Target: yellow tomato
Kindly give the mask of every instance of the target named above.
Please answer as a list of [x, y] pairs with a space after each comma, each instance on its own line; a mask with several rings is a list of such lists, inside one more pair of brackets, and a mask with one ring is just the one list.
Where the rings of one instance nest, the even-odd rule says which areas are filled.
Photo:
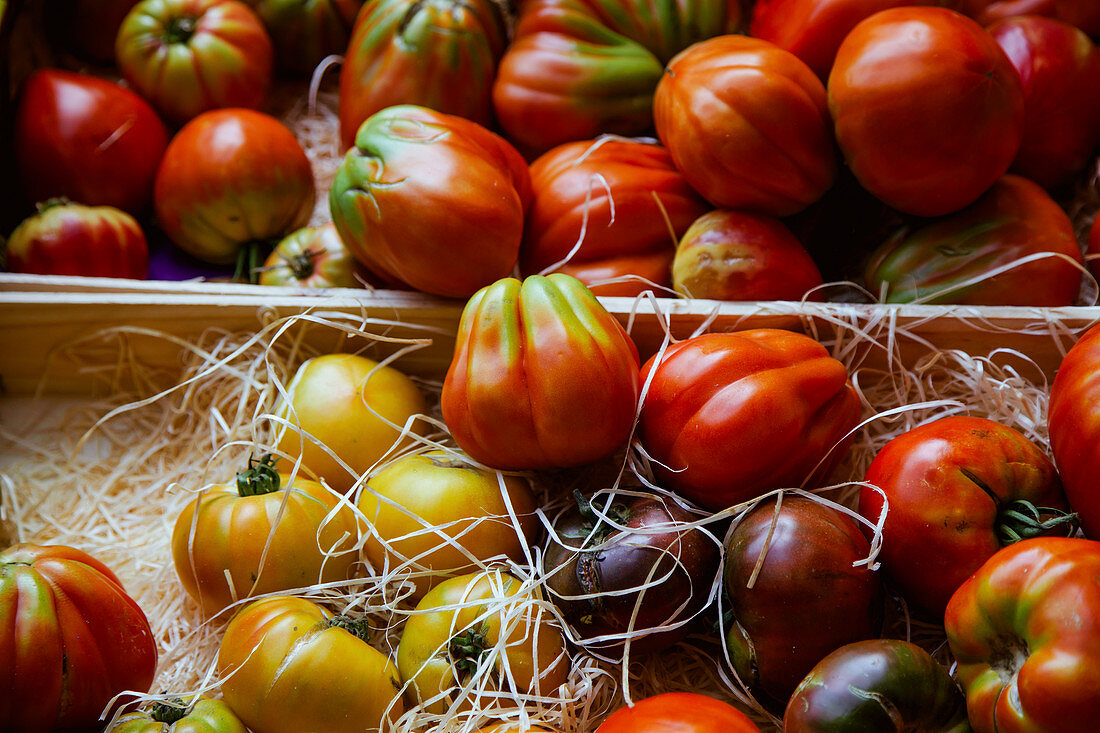
[[379, 730], [385, 721], [392, 723], [403, 712], [398, 674], [390, 659], [364, 641], [363, 623], [333, 615], [305, 598], [277, 596], [258, 600], [243, 608], [230, 622], [223, 637], [217, 661], [224, 699], [248, 728], [256, 733], [368, 733]]
[[358, 501], [358, 506], [368, 523], [369, 531], [365, 545], [365, 555], [377, 570], [405, 565], [412, 570], [419, 595], [444, 578], [474, 571], [491, 559], [509, 558], [518, 562], [524, 560], [523, 543], [533, 541], [538, 530], [537, 505], [526, 480], [472, 467], [462, 456], [436, 450], [400, 459], [369, 480]]
[[[426, 400], [413, 382], [403, 373], [364, 357], [348, 354], [331, 354], [314, 358], [302, 364], [288, 388], [289, 400], [282, 403], [276, 412], [291, 424], [280, 434], [279, 449], [295, 459], [300, 455], [306, 468], [338, 490], [345, 491], [353, 485], [359, 474], [365, 473], [393, 449], [401, 449], [411, 444], [412, 438], [400, 434], [409, 417], [427, 412]], [[351, 473], [313, 441], [318, 439], [355, 472]], [[419, 419], [412, 427], [414, 433], [423, 434], [429, 426]]]
[[415, 701], [430, 712], [440, 713], [446, 710], [460, 685], [466, 683], [477, 668], [484, 664], [492, 668], [478, 684], [478, 689], [498, 690], [515, 688], [521, 693], [549, 695], [567, 679], [570, 666], [563, 635], [548, 609], [536, 603], [534, 591], [525, 591], [520, 580], [498, 569], [446, 579], [426, 594], [406, 623], [397, 651], [397, 666]]
[[356, 560], [357, 521], [350, 506], [339, 507], [339, 497], [319, 483], [299, 477], [288, 487], [288, 477], [275, 471], [272, 457], [266, 456], [258, 461], [250, 461], [250, 469], [238, 474], [236, 485], [216, 485], [192, 501], [177, 518], [172, 539], [173, 557], [178, 576], [186, 591], [198, 600], [206, 613], [215, 613], [240, 598], [347, 579]]

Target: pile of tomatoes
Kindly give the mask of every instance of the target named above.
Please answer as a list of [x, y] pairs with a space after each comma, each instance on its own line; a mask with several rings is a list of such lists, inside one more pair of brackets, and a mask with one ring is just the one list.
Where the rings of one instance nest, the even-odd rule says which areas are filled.
[[[1100, 52], [1089, 36], [1100, 34], [1100, 16], [1087, 0], [759, 0], [700, 0], [659, 9], [626, 0], [527, 0], [514, 9], [495, 2], [220, 0], [79, 1], [47, 25], [59, 48], [95, 75], [42, 68], [21, 82], [12, 120], [15, 157], [25, 204], [40, 208], [7, 242], [7, 267], [13, 271], [157, 278], [203, 274], [302, 287], [378, 286], [463, 298], [504, 276], [566, 271], [602, 295], [670, 294], [725, 300], [794, 300], [833, 297], [997, 305], [1073, 305], [1079, 296], [1087, 267], [1066, 209], [1100, 144]], [[339, 59], [339, 149], [347, 152], [328, 193], [330, 225], [308, 228], [317, 193], [308, 158], [291, 131], [263, 112], [275, 77], [301, 80], [331, 55]], [[172, 243], [149, 266], [145, 235]], [[826, 278], [862, 285], [862, 296], [823, 287]], [[176, 274], [165, 262], [191, 264]]]
[[[740, 689], [787, 730], [1090, 731], [1100, 711], [1100, 543], [1100, 504], [1095, 489], [1100, 331], [1091, 332], [1067, 355], [1052, 389], [1049, 428], [1053, 458], [1016, 430], [984, 418], [946, 417], [898, 436], [878, 453], [851, 508], [819, 497], [861, 429], [865, 408], [845, 367], [809, 336], [771, 329], [693, 336], [642, 361], [633, 340], [595, 297], [658, 290], [730, 300], [821, 298], [822, 273], [852, 273], [884, 300], [1050, 306], [1076, 303], [1086, 266], [1073, 224], [1057, 200], [1093, 160], [1100, 137], [1100, 20], [1086, 0], [1036, 0], [1017, 18], [1018, 2], [850, 0], [702, 0], [660, 7], [614, 0], [526, 0], [513, 11], [493, 2], [147, 0], [83, 3], [52, 31], [78, 58], [116, 63], [125, 85], [87, 74], [46, 68], [24, 79], [12, 119], [18, 176], [35, 213], [7, 241], [7, 267], [22, 271], [143, 277], [150, 264], [145, 232], [154, 228], [189, 256], [247, 279], [328, 287], [369, 283], [467, 300], [441, 398], [441, 425], [418, 387], [398, 370], [352, 354], [322, 356], [302, 364], [275, 411], [276, 439], [227, 483], [204, 491], [173, 521], [172, 552], [180, 585], [210, 618], [227, 619], [216, 664], [222, 700], [194, 698], [121, 715], [113, 733], [191, 724], [232, 732], [383, 731], [410, 707], [478, 726], [491, 723], [493, 703], [552, 700], [582, 653], [620, 661], [659, 653], [700, 631]], [[14, 670], [0, 697], [0, 728], [31, 732], [91, 728], [118, 692], [149, 690], [158, 658], [147, 620], [108, 568], [75, 548], [15, 546], [0, 553], [0, 642], [0, 668]], [[341, 52], [340, 119], [345, 156], [328, 192], [332, 224], [309, 230], [316, 194], [311, 162], [292, 131], [262, 111], [274, 74], [299, 75]], [[613, 712], [599, 731], [757, 730], [737, 709], [705, 696], [676, 692]], [[392, 606], [406, 604], [395, 653], [382, 652], [365, 620], [307, 596], [365, 580]], [[889, 597], [945, 631], [954, 670], [912, 643], [882, 638]], [[532, 482], [624, 456], [619, 478], [592, 477], [558, 516], [541, 513]], [[111, 44], [81, 28], [111, 28]]]

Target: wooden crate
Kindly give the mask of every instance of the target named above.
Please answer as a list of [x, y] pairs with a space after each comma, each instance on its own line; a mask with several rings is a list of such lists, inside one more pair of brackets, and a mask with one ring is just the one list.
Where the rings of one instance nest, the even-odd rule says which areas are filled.
[[[304, 353], [354, 349], [379, 358], [405, 350], [394, 366], [437, 385], [449, 363], [462, 302], [399, 292], [330, 291], [321, 294], [239, 285], [147, 283], [65, 278], [54, 281], [10, 275], [0, 279], [0, 373], [5, 391], [0, 403], [0, 478], [13, 454], [32, 455], [35, 449], [66, 452], [98, 451], [107, 477], [115, 456], [126, 451], [125, 438], [82, 444], [67, 440], [56, 446], [32, 446], [38, 425], [70, 420], [73, 408], [103, 412], [120, 404], [114, 392], [171, 387], [195, 346], [223, 333], [241, 339], [286, 328], [280, 339], [297, 343]], [[721, 331], [773, 326], [805, 332], [821, 340], [856, 373], [873, 412], [884, 415], [908, 400], [933, 400], [906, 418], [917, 423], [937, 414], [965, 411], [1004, 418], [1040, 442], [1045, 440], [1045, 403], [1019, 410], [1017, 397], [1028, 389], [1041, 394], [1063, 355], [1081, 332], [1100, 319], [1100, 308], [1053, 309], [770, 303], [723, 303], [695, 300], [604, 298], [602, 303], [628, 328], [645, 358], [658, 350], [668, 334], [680, 339], [702, 330]], [[94, 527], [96, 549], [115, 565], [125, 584], [136, 583], [140, 573], [151, 574], [161, 588], [173, 589], [175, 580], [166, 541], [151, 548], [128, 538], [125, 523], [105, 522], [83, 508], [80, 488], [60, 483], [56, 491], [34, 486], [36, 501], [51, 502], [53, 515], [39, 520], [31, 540], [75, 542], [79, 528]], [[751, 712], [723, 676], [718, 647], [694, 640], [682, 651], [659, 656], [652, 676], [671, 689], [684, 689], [683, 669], [709, 659], [713, 667], [702, 690], [727, 697]], [[623, 689], [586, 698], [579, 688], [571, 705], [584, 714], [567, 712], [548, 722], [565, 733], [590, 733], [583, 721], [597, 720], [622, 702]], [[842, 464], [840, 481], [856, 479], [891, 428], [870, 414], [860, 454]], [[195, 609], [184, 597], [165, 606], [181, 617], [171, 632], [199, 634], [209, 656], [220, 629], [199, 627]], [[156, 384], [130, 384], [120, 362], [135, 360], [159, 377]], [[215, 479], [214, 463], [182, 471], [186, 492]], [[149, 517], [169, 527], [180, 502], [177, 496], [160, 509], [145, 509]], [[31, 488], [0, 479], [0, 491], [13, 492], [0, 509]], [[945, 361], [961, 368], [968, 379], [953, 386], [951, 372], [936, 371]], [[653, 683], [634, 680], [629, 694], [635, 699], [653, 690]], [[970, 393], [971, 382], [989, 379], [995, 386], [979, 395]], [[151, 485], [145, 503], [152, 501], [171, 486]], [[56, 515], [60, 512], [79, 514], [77, 523]], [[754, 712], [765, 730], [772, 730], [765, 715]], [[0, 514], [0, 546], [6, 531]]]

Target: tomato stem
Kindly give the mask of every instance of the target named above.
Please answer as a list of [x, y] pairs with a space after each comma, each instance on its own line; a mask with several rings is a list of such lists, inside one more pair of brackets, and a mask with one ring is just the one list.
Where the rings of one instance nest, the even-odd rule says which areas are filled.
[[153, 703], [150, 709], [150, 718], [155, 722], [171, 725], [186, 717], [187, 713], [187, 705], [181, 698], [174, 698], [161, 702]]
[[617, 529], [612, 522], [619, 524], [624, 524], [628, 521], [630, 514], [629, 509], [621, 503], [615, 502], [607, 510], [604, 515], [598, 514], [592, 507], [591, 500], [584, 495], [579, 489], [575, 489], [573, 493], [580, 514], [583, 520], [583, 531], [588, 539], [583, 546], [598, 545]]
[[166, 24], [164, 37], [167, 43], [172, 44], [180, 44], [187, 43], [195, 33], [197, 25], [196, 18], [190, 16], [174, 17]]
[[70, 199], [63, 197], [52, 197], [43, 201], [37, 202], [35, 206], [37, 213], [41, 214], [51, 209], [72, 204]]
[[369, 634], [370, 628], [366, 619], [356, 619], [346, 616], [340, 615], [329, 619], [327, 626], [344, 629], [364, 642], [369, 641]]
[[1018, 541], [1054, 533], [1068, 537], [1074, 536], [1079, 526], [1078, 514], [1049, 507], [1038, 507], [1025, 500], [1016, 500], [1001, 507], [998, 514], [997, 529], [998, 538], [1003, 547]]
[[240, 497], [265, 495], [279, 490], [281, 480], [275, 465], [276, 459], [272, 454], [268, 453], [261, 456], [258, 462], [253, 456], [249, 457], [247, 469], [237, 472], [237, 489]]
[[448, 651], [461, 678], [465, 679], [474, 674], [478, 667], [481, 659], [487, 651], [488, 642], [487, 638], [488, 630], [488, 623], [483, 621], [479, 629], [472, 628], [451, 638], [448, 645]]

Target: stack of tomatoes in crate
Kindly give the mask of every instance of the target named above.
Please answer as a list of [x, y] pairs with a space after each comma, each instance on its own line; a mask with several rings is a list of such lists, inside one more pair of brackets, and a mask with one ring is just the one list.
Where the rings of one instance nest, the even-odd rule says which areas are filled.
[[[898, 331], [871, 305], [845, 325], [827, 308], [801, 326], [831, 325], [823, 338], [767, 328], [673, 336], [640, 353], [632, 328], [643, 303], [663, 315], [662, 295], [737, 301], [854, 299], [1035, 308], [1037, 321], [1091, 293], [1085, 255], [1100, 248], [1091, 175], [1100, 131], [1100, 5], [1083, 0], [1001, 1], [785, 0], [634, 3], [618, 0], [433, 1], [142, 0], [138, 2], [12, 3], [3, 25], [14, 50], [35, 29], [78, 71], [38, 68], [20, 78], [9, 121], [22, 216], [5, 247], [11, 272], [143, 278], [157, 256], [245, 282], [401, 289], [467, 301], [437, 395], [384, 358], [282, 351], [282, 335], [334, 322], [311, 312], [185, 351], [205, 364], [174, 388], [140, 392], [93, 427], [133, 410], [191, 410], [215, 372], [248, 375], [238, 383], [247, 447], [219, 409], [199, 416], [248, 459], [239, 470], [163, 512], [171, 531], [150, 563], [172, 568], [171, 596], [190, 596], [188, 631], [217, 640], [204, 676], [186, 689], [150, 689], [187, 645], [159, 633], [108, 566], [78, 548], [19, 543], [0, 553], [0, 619], [10, 619], [0, 657], [12, 681], [0, 694], [2, 730], [186, 730], [189, 724], [224, 731], [696, 731], [1091, 730], [1100, 708], [1100, 544], [1095, 481], [1097, 335], [1088, 334], [1066, 355], [1048, 396], [987, 359], [934, 349], [916, 365], [893, 360]], [[343, 55], [329, 145], [340, 151], [330, 179], [301, 133], [270, 113], [278, 77], [322, 83], [333, 54]], [[19, 477], [2, 484], [21, 539], [49, 540], [50, 518], [29, 525]], [[942, 378], [919, 381], [947, 363], [973, 379], [973, 401]], [[363, 323], [341, 329], [353, 339], [386, 340]], [[611, 314], [596, 295], [639, 298]]]

